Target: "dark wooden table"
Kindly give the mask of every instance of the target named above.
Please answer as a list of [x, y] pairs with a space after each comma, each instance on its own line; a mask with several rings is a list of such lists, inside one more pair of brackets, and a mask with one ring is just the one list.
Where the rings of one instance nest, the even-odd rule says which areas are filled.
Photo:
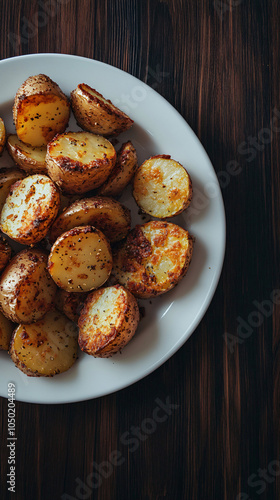
[[[280, 495], [280, 348], [279, 266], [280, 258], [280, 148], [279, 41], [280, 5], [276, 0], [111, 0], [17, 0], [0, 0], [1, 26], [0, 58], [39, 52], [54, 52], [80, 55], [102, 61], [123, 69], [151, 85], [179, 111], [199, 137], [220, 176], [227, 218], [227, 249], [223, 271], [215, 296], [202, 322], [185, 345], [157, 371], [131, 387], [109, 396], [76, 404], [56, 405], [16, 404], [17, 436], [16, 493], [10, 497], [21, 500], [77, 499], [120, 500], [134, 499], [149, 500], [169, 499], [220, 500], [278, 499]], [[177, 405], [151, 435], [145, 435], [129, 446], [121, 443], [121, 436], [153, 414], [157, 398]], [[2, 398], [0, 420], [2, 440], [1, 451], [2, 500], [9, 498], [6, 482], [7, 466], [7, 400]], [[112, 450], [119, 450], [123, 458], [110, 469], [104, 466], [99, 477], [93, 464], [107, 463]], [[238, 175], [230, 174], [233, 161]]]

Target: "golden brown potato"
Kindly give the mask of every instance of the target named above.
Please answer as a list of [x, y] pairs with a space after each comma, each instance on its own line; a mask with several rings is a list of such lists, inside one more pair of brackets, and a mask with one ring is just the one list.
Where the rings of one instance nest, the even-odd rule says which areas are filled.
[[76, 201], [57, 218], [52, 227], [50, 233], [50, 241], [53, 242], [63, 233], [77, 226], [89, 225], [95, 227], [103, 232], [110, 242], [114, 242], [119, 241], [127, 235], [130, 229], [130, 211], [125, 207], [115, 200], [109, 198], [98, 196], [87, 198]]
[[62, 234], [56, 241], [51, 249], [48, 262], [48, 269], [52, 278], [59, 287], [70, 292], [84, 292], [89, 291], [103, 285], [110, 275], [112, 267], [112, 257], [110, 245], [102, 232], [91, 226], [84, 226], [82, 227], [76, 227]]
[[75, 323], [77, 323], [81, 311], [83, 307], [85, 301], [87, 297], [87, 293], [79, 292], [78, 293], [72, 292], [68, 292], [58, 287], [57, 293], [55, 299], [55, 304], [58, 310], [64, 313], [69, 319]]
[[56, 291], [56, 286], [49, 275], [47, 268], [47, 254], [37, 249], [25, 249], [14, 256], [0, 277], [0, 306], [5, 316], [17, 323], [31, 323], [42, 318], [52, 306]]
[[186, 230], [176, 225], [167, 222], [157, 221], [152, 221], [145, 224], [141, 225], [135, 227], [128, 236], [126, 241], [118, 248], [113, 256], [113, 264], [112, 277], [131, 291], [136, 297], [143, 298], [147, 298], [165, 293], [173, 288], [182, 278], [186, 274], [191, 260], [193, 247], [193, 239]]
[[60, 202], [59, 190], [51, 180], [47, 176], [35, 174], [17, 182], [13, 185], [2, 209], [0, 220], [1, 230], [11, 238], [20, 243], [29, 245], [33, 245], [43, 239], [46, 235], [52, 223], [57, 216]]
[[17, 134], [19, 139], [30, 146], [39, 147], [45, 145], [58, 133], [63, 133], [69, 121], [70, 111], [70, 105], [68, 100], [57, 84], [44, 74], [29, 77], [19, 88], [15, 97], [13, 109], [13, 116]]
[[72, 367], [77, 357], [77, 350], [78, 346], [77, 337], [77, 327], [63, 314], [55, 310], [51, 310], [44, 318], [35, 323], [27, 325], [20, 324], [12, 336], [10, 352], [11, 358], [19, 369], [27, 375], [37, 377], [41, 376], [50, 377], [66, 371]]
[[10, 191], [11, 186], [16, 182], [21, 179], [25, 178], [25, 174], [20, 170], [16, 168], [5, 168], [0, 170], [0, 214], [7, 197]]
[[47, 173], [47, 170], [45, 161], [47, 149], [46, 146], [37, 147], [29, 146], [22, 142], [16, 135], [9, 135], [7, 142], [7, 149], [10, 155], [13, 159], [23, 170], [29, 174], [40, 173], [44, 174]]
[[89, 294], [84, 307], [80, 315], [78, 323], [79, 329], [79, 343], [81, 350], [95, 357], [106, 358], [119, 351], [130, 341], [134, 334], [138, 325], [139, 319], [139, 311], [137, 301], [129, 291], [120, 285], [110, 287], [101, 288]]
[[12, 250], [10, 246], [6, 240], [1, 236], [0, 237], [0, 273], [1, 273], [8, 263], [11, 257], [11, 254]]
[[171, 159], [169, 155], [159, 155], [150, 158], [139, 167], [134, 178], [134, 186], [133, 195], [136, 202], [143, 211], [154, 217], [163, 218], [171, 217], [179, 214], [189, 206], [192, 198], [192, 183], [189, 175], [182, 165], [176, 161]]
[[86, 132], [68, 132], [57, 136], [48, 144], [46, 160], [48, 173], [52, 179], [62, 190], [69, 194], [84, 193], [100, 186], [106, 179], [115, 165], [116, 159], [116, 153], [114, 148], [110, 142], [103, 137]]
[[131, 180], [137, 168], [138, 168], [136, 151], [130, 140], [122, 145], [121, 149], [118, 151], [116, 164], [113, 170], [105, 182], [98, 190], [98, 194], [106, 196], [116, 196], [120, 194], [126, 186]]
[[16, 325], [13, 323], [3, 315], [1, 311], [0, 312], [0, 351], [3, 350], [8, 351], [13, 330], [16, 328]]
[[112, 136], [117, 135], [127, 130], [132, 126], [133, 122], [128, 116], [115, 106], [113, 105], [111, 101], [106, 99], [97, 91], [88, 85], [83, 83], [78, 85], [76, 89], [71, 94], [71, 104], [76, 119], [81, 128], [91, 132], [105, 136]]
[[4, 123], [1, 117], [0, 120], [0, 155], [2, 154], [5, 146], [6, 140], [6, 131]]

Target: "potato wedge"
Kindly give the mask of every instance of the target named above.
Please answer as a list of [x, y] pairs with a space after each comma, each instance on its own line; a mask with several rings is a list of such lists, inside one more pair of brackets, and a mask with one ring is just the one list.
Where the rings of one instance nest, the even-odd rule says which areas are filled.
[[63, 133], [69, 121], [70, 111], [70, 105], [68, 100], [57, 84], [44, 74], [29, 77], [20, 87], [16, 94], [13, 109], [13, 116], [17, 134], [19, 139], [30, 146], [39, 147], [45, 145], [58, 133]]
[[55, 304], [57, 309], [65, 314], [69, 319], [75, 323], [77, 323], [81, 311], [84, 305], [84, 303], [87, 297], [87, 293], [79, 292], [78, 293], [72, 292], [68, 292], [58, 287], [57, 293], [55, 299]]
[[48, 173], [52, 179], [62, 190], [69, 194], [84, 193], [100, 186], [106, 179], [115, 165], [116, 159], [116, 153], [114, 148], [110, 142], [103, 137], [86, 132], [68, 132], [57, 136], [48, 144], [46, 160]]
[[56, 291], [56, 286], [49, 275], [47, 268], [47, 254], [37, 249], [25, 249], [14, 256], [0, 277], [0, 306], [6, 317], [17, 323], [31, 323], [40, 319], [46, 314], [53, 304]]
[[11, 186], [16, 182], [19, 180], [24, 178], [25, 176], [24, 172], [16, 168], [11, 167], [13, 168], [5, 168], [0, 170], [0, 214], [7, 197], [10, 191]]
[[129, 342], [134, 335], [139, 322], [139, 310], [137, 302], [133, 295], [126, 289], [119, 285], [110, 287], [101, 288], [89, 294], [78, 321], [79, 331], [79, 343], [81, 350], [95, 357], [106, 358], [119, 351]]
[[98, 190], [98, 194], [106, 196], [116, 196], [120, 194], [126, 186], [131, 180], [138, 167], [136, 150], [130, 140], [122, 145], [121, 149], [118, 151], [116, 164], [113, 170], [105, 182]]
[[0, 273], [1, 273], [8, 263], [11, 257], [12, 250], [10, 246], [6, 240], [1, 236], [0, 237]]
[[54, 223], [51, 229], [49, 238], [52, 243], [63, 233], [77, 226], [89, 225], [95, 227], [103, 232], [110, 242], [115, 242], [124, 238], [129, 233], [131, 220], [130, 215], [130, 211], [125, 207], [115, 200], [104, 197], [97, 196], [95, 197], [87, 198], [76, 201], [59, 216]]
[[86, 84], [83, 83], [78, 85], [76, 89], [71, 92], [71, 105], [78, 124], [84, 129], [91, 132], [105, 136], [112, 136], [117, 135], [127, 130], [132, 126], [133, 122], [129, 117], [118, 108], [109, 100], [105, 99], [100, 93]]
[[127, 288], [137, 297], [142, 298], [147, 298], [165, 293], [173, 288], [182, 278], [186, 274], [191, 260], [193, 247], [193, 239], [187, 231], [177, 225], [161, 221], [152, 221], [145, 224], [141, 225], [135, 227], [128, 236], [126, 241], [117, 249], [113, 256], [113, 264], [112, 277]]
[[85, 226], [81, 227], [76, 227], [62, 234], [52, 246], [48, 261], [48, 269], [51, 276], [57, 285], [67, 291], [74, 292], [89, 291], [103, 285], [107, 280], [111, 272], [112, 266], [112, 257], [110, 245], [103, 233], [94, 227], [90, 226]]
[[47, 170], [45, 161], [47, 150], [46, 146], [37, 147], [29, 146], [24, 143], [18, 138], [16, 134], [8, 135], [7, 144], [7, 149], [10, 155], [19, 167], [29, 174], [39, 173], [46, 174]]
[[33, 245], [43, 239], [46, 235], [52, 223], [57, 216], [60, 202], [60, 197], [58, 189], [49, 177], [43, 175], [35, 174], [18, 181], [13, 185], [2, 209], [0, 220], [1, 230], [11, 238], [20, 243], [29, 245]]
[[17, 325], [16, 325], [3, 315], [1, 311], [0, 312], [0, 351], [3, 350], [8, 351], [12, 334]]
[[63, 314], [55, 310], [50, 310], [43, 319], [35, 323], [27, 325], [20, 324], [12, 336], [10, 351], [11, 358], [19, 369], [27, 375], [37, 377], [41, 376], [50, 377], [66, 371], [72, 367], [77, 357], [78, 342], [77, 341], [77, 327]]
[[163, 218], [168, 218], [179, 214], [189, 206], [192, 198], [192, 183], [189, 174], [181, 164], [176, 161], [171, 159], [169, 155], [158, 155], [146, 160], [138, 169], [134, 178], [134, 184], [133, 195], [138, 206], [146, 213], [154, 217]]
[[5, 146], [6, 140], [6, 131], [4, 123], [1, 117], [0, 120], [0, 155], [2, 154]]

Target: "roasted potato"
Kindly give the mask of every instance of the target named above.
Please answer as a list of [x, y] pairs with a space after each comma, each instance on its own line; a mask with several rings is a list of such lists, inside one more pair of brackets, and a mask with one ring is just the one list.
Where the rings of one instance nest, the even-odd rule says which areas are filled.
[[69, 319], [75, 323], [77, 323], [81, 311], [83, 307], [85, 301], [87, 297], [87, 293], [79, 292], [78, 293], [72, 292], [68, 292], [58, 287], [57, 293], [55, 299], [55, 304], [57, 309], [65, 314]]
[[3, 315], [1, 311], [0, 312], [0, 351], [3, 350], [8, 351], [9, 349], [10, 342], [12, 335], [12, 333], [16, 327], [16, 325]]
[[89, 294], [81, 313], [78, 321], [79, 331], [79, 343], [81, 350], [95, 357], [106, 358], [119, 351], [130, 341], [134, 334], [138, 325], [139, 319], [139, 311], [137, 301], [129, 291], [120, 285], [110, 287], [101, 288]]
[[23, 324], [19, 325], [12, 337], [10, 351], [11, 358], [19, 369], [27, 375], [37, 377], [41, 376], [50, 377], [66, 371], [72, 367], [77, 357], [78, 342], [77, 341], [77, 327], [63, 314], [55, 310], [50, 310], [43, 319], [35, 323], [27, 325]]
[[112, 136], [117, 135], [127, 130], [132, 126], [133, 122], [128, 116], [115, 106], [113, 104], [110, 100], [106, 100], [100, 93], [85, 83], [79, 84], [75, 90], [71, 92], [71, 105], [78, 124], [84, 129], [91, 132], [105, 136]]
[[163, 218], [171, 217], [179, 214], [189, 206], [192, 198], [192, 185], [190, 177], [188, 173], [182, 165], [176, 161], [171, 159], [169, 155], [159, 155], [152, 157], [144, 162], [138, 169], [134, 178], [134, 184], [133, 195], [136, 202], [143, 211], [154, 217]]
[[114, 263], [112, 273], [112, 277], [127, 288], [137, 297], [142, 298], [147, 298], [165, 293], [173, 288], [182, 278], [186, 274], [191, 260], [193, 247], [193, 239], [187, 231], [177, 225], [161, 221], [152, 221], [145, 224], [136, 226], [130, 233], [125, 242], [114, 252], [113, 259]]
[[63, 133], [69, 121], [70, 111], [70, 105], [68, 100], [57, 84], [44, 74], [29, 77], [20, 87], [16, 94], [13, 109], [13, 116], [17, 134], [19, 139], [30, 146], [39, 147], [45, 145], [58, 133]]
[[47, 149], [46, 146], [37, 147], [29, 146], [24, 143], [15, 135], [9, 135], [7, 141], [7, 149], [10, 155], [17, 164], [28, 174], [40, 173], [44, 174], [47, 173], [47, 170], [45, 161]]
[[130, 229], [130, 211], [125, 207], [115, 200], [104, 197], [97, 196], [95, 197], [87, 198], [76, 201], [57, 218], [52, 227], [50, 233], [50, 241], [53, 242], [57, 239], [59, 235], [77, 226], [90, 225], [95, 227], [103, 232], [110, 242], [115, 242], [124, 238], [128, 233]]
[[47, 270], [47, 254], [37, 249], [25, 249], [14, 256], [0, 277], [0, 307], [7, 318], [17, 323], [31, 323], [37, 321], [43, 317], [53, 304], [56, 291], [56, 287]]
[[7, 197], [10, 191], [12, 184], [25, 177], [25, 174], [20, 170], [16, 168], [5, 168], [0, 170], [0, 214]]
[[46, 159], [48, 174], [57, 185], [64, 191], [69, 194], [84, 193], [100, 186], [106, 179], [115, 165], [116, 159], [116, 151], [110, 142], [103, 137], [86, 132], [69, 132], [56, 136], [48, 145]]
[[105, 182], [98, 190], [98, 194], [106, 196], [116, 196], [120, 194], [132, 178], [137, 168], [138, 168], [136, 151], [131, 141], [127, 141], [129, 142], [124, 143], [121, 148], [117, 154], [117, 159], [116, 164], [113, 170]]
[[112, 257], [110, 245], [103, 233], [94, 227], [90, 226], [85, 226], [81, 227], [76, 227], [62, 234], [52, 246], [48, 261], [48, 269], [52, 278], [59, 287], [70, 292], [82, 292], [89, 291], [103, 285], [107, 280], [111, 272], [112, 266]]
[[12, 250], [10, 246], [6, 240], [0, 235], [0, 273], [1, 273], [8, 263], [11, 257], [11, 254]]
[[2, 154], [5, 146], [6, 140], [6, 131], [4, 123], [1, 117], [0, 120], [0, 155]]
[[46, 235], [52, 223], [57, 216], [59, 208], [60, 200], [59, 190], [48, 176], [35, 174], [18, 181], [13, 185], [2, 209], [0, 220], [1, 230], [11, 238], [20, 243], [29, 245], [33, 245], [43, 239]]

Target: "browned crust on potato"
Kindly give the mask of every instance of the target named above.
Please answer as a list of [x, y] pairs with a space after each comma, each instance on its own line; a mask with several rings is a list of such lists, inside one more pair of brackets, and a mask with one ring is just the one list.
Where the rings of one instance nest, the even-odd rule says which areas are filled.
[[0, 234], [0, 273], [1, 273], [8, 263], [11, 257], [12, 250], [5, 238], [3, 238]]
[[105, 182], [98, 190], [98, 194], [108, 196], [118, 196], [122, 192], [125, 187], [131, 180], [138, 167], [137, 158], [137, 154], [135, 149], [131, 141], [127, 141], [127, 142], [123, 144], [117, 154], [117, 159], [116, 164], [114, 168], [109, 176]]
[[70, 320], [77, 324], [79, 317], [85, 301], [87, 297], [87, 292], [69, 292], [58, 287], [57, 293], [55, 299], [56, 308], [60, 311], [64, 313]]
[[7, 151], [18, 166], [30, 175], [30, 174], [37, 173], [47, 174], [47, 169], [45, 161], [43, 166], [40, 162], [40, 164], [33, 158], [31, 156], [27, 158], [21, 148], [16, 145], [12, 145], [9, 141], [9, 137], [14, 134], [9, 134], [7, 142]]

